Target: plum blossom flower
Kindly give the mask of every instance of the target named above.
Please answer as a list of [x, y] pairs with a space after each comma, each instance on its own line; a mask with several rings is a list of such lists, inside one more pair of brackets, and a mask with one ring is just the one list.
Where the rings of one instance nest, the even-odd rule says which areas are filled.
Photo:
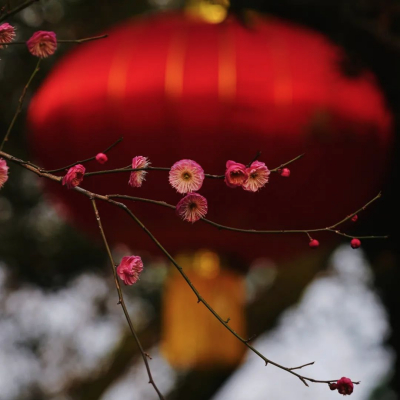
[[51, 55], [56, 51], [57, 47], [57, 42], [55, 33], [51, 31], [36, 31], [33, 35], [27, 42], [27, 46], [30, 53], [35, 56], [42, 58], [45, 58]]
[[169, 174], [169, 182], [178, 192], [183, 194], [198, 191], [201, 187], [203, 183], [205, 177], [203, 168], [199, 164], [192, 160], [184, 159], [175, 163], [171, 168]]
[[[133, 171], [130, 175], [129, 182], [128, 182], [130, 186], [135, 187], [141, 187], [147, 173], [147, 171]], [[132, 168], [134, 169], [143, 168], [147, 168], [150, 164], [148, 158], [141, 156], [137, 156], [132, 159]]]
[[266, 167], [265, 163], [258, 161], [254, 161], [246, 171], [248, 176], [246, 180], [242, 186], [245, 190], [253, 192], [257, 191], [261, 188], [268, 182], [270, 173], [269, 169]]
[[139, 276], [143, 269], [143, 263], [140, 256], [126, 256], [122, 258], [121, 262], [117, 268], [117, 273], [120, 279], [127, 285], [131, 285], [135, 283], [139, 280]]
[[189, 193], [179, 201], [176, 207], [176, 211], [179, 216], [184, 220], [193, 223], [204, 217], [207, 213], [208, 209], [207, 201], [204, 197], [197, 193]]
[[106, 154], [102, 153], [98, 153], [96, 156], [96, 161], [101, 164], [103, 164], [107, 162], [108, 160], [108, 158]]
[[8, 179], [8, 170], [9, 168], [5, 160], [1, 158], [0, 159], [0, 189], [2, 188], [5, 183]]
[[15, 37], [15, 28], [11, 25], [7, 23], [4, 23], [0, 25], [0, 49], [4, 47], [3, 44], [7, 44], [12, 42], [12, 41]]
[[337, 389], [340, 394], [344, 395], [348, 395], [352, 394], [354, 386], [350, 378], [343, 377], [337, 381]]
[[229, 160], [226, 164], [225, 181], [226, 185], [231, 188], [234, 188], [240, 186], [245, 182], [248, 177], [248, 175], [246, 171], [246, 166], [240, 163], [235, 162], [231, 160]]
[[85, 171], [86, 170], [84, 166], [80, 164], [77, 164], [69, 169], [66, 175], [63, 177], [62, 184], [67, 186], [68, 189], [71, 189], [79, 185], [83, 180], [84, 175]]

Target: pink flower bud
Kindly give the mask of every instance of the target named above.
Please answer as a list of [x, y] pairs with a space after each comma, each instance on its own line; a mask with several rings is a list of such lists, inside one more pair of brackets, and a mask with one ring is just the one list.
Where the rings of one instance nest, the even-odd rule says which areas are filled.
[[290, 175], [290, 169], [286, 168], [284, 168], [280, 171], [280, 175], [283, 177], [289, 177]]
[[309, 243], [309, 247], [314, 249], [318, 247], [319, 247], [319, 241], [315, 239], [312, 239]]
[[337, 381], [337, 389], [340, 394], [344, 395], [348, 395], [352, 394], [354, 386], [350, 378], [342, 377], [341, 379]]
[[35, 56], [42, 58], [45, 58], [49, 56], [54, 54], [57, 48], [57, 42], [55, 33], [50, 31], [36, 31], [33, 35], [27, 42], [27, 46], [30, 53]]
[[246, 171], [246, 166], [240, 163], [237, 163], [231, 160], [229, 160], [226, 164], [225, 181], [226, 185], [231, 188], [233, 188], [241, 186], [245, 182], [248, 177], [248, 175]]
[[103, 164], [107, 162], [108, 160], [108, 158], [106, 154], [102, 153], [98, 153], [96, 156], [96, 161], [101, 164]]
[[207, 200], [199, 194], [195, 193], [189, 193], [179, 201], [176, 207], [176, 212], [183, 220], [194, 223], [207, 214], [208, 208]]
[[351, 218], [351, 221], [356, 222], [358, 219], [358, 215], [357, 214], [355, 215]]
[[126, 256], [122, 258], [121, 262], [117, 268], [117, 273], [120, 279], [127, 285], [131, 285], [135, 283], [139, 280], [139, 276], [143, 269], [143, 263], [140, 256]]
[[62, 184], [67, 186], [68, 189], [71, 189], [79, 185], [83, 180], [84, 175], [85, 171], [85, 167], [83, 165], [79, 164], [70, 168], [65, 176], [63, 177]]
[[337, 388], [337, 383], [329, 383], [329, 386], [330, 390], [336, 390]]
[[359, 248], [361, 245], [361, 241], [359, 239], [355, 238], [353, 238], [350, 243], [352, 248], [355, 249]]
[[8, 179], [8, 170], [9, 168], [5, 160], [1, 158], [0, 159], [0, 189], [2, 188], [5, 183]]

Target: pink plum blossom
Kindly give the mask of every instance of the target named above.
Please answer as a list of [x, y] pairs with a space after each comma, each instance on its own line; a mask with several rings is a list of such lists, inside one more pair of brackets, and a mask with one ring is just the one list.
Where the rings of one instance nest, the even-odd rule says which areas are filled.
[[71, 189], [79, 185], [83, 180], [84, 175], [85, 171], [86, 170], [84, 166], [80, 164], [77, 164], [69, 169], [66, 175], [63, 177], [62, 184], [67, 186], [68, 189]]
[[201, 187], [203, 183], [205, 177], [203, 168], [199, 164], [192, 160], [184, 159], [175, 163], [171, 168], [169, 174], [169, 182], [178, 192], [183, 194], [198, 191]]
[[229, 159], [226, 164], [225, 181], [226, 185], [231, 188], [236, 188], [234, 187], [242, 186], [248, 177], [246, 170], [246, 166], [240, 163], [235, 162]]
[[139, 280], [139, 276], [143, 269], [143, 263], [140, 256], [126, 256], [122, 258], [121, 262], [117, 268], [117, 273], [120, 279], [127, 285], [131, 285], [135, 283]]
[[340, 394], [344, 395], [348, 395], [352, 394], [354, 386], [350, 378], [343, 377], [337, 381], [337, 389]]
[[[128, 182], [130, 186], [135, 187], [141, 187], [147, 173], [147, 171], [142, 170], [144, 171], [132, 171], [130, 175], [129, 182]], [[137, 156], [132, 159], [132, 168], [134, 169], [147, 168], [150, 164], [149, 160], [145, 157], [141, 156]]]
[[8, 179], [8, 170], [9, 168], [5, 160], [1, 158], [0, 159], [0, 189], [1, 189]]
[[179, 201], [176, 207], [176, 211], [179, 216], [184, 220], [193, 223], [204, 217], [207, 213], [208, 209], [207, 201], [204, 197], [199, 194], [195, 193], [189, 193]]
[[261, 188], [268, 182], [270, 173], [269, 169], [266, 167], [265, 163], [258, 161], [254, 161], [246, 171], [248, 176], [246, 180], [242, 186], [245, 190], [253, 192], [257, 191]]
[[45, 58], [51, 55], [53, 55], [57, 48], [57, 42], [55, 33], [50, 31], [36, 31], [33, 35], [27, 42], [27, 46], [30, 53], [35, 56], [42, 58]]
[[3, 44], [7, 44], [12, 42], [12, 41], [15, 37], [15, 28], [11, 25], [7, 23], [4, 23], [0, 25], [0, 49], [4, 47]]
[[107, 162], [108, 160], [108, 158], [106, 154], [102, 153], [98, 153], [96, 156], [96, 161], [101, 164], [103, 164]]

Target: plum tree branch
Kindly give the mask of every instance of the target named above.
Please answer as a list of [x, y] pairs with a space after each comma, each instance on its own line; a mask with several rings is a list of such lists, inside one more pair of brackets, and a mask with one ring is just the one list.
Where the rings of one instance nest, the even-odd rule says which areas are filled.
[[[73, 189], [89, 198], [92, 203], [103, 239], [113, 268], [114, 277], [120, 301], [134, 337], [137, 338], [124, 303], [118, 279], [116, 276], [115, 265], [102, 227], [95, 200], [105, 201], [124, 210], [135, 223], [139, 226], [176, 268], [196, 296], [198, 303], [202, 303], [210, 312], [225, 328], [248, 348], [265, 362], [265, 365], [271, 364], [278, 368], [284, 370], [300, 379], [308, 387], [308, 382], [329, 384], [338, 381], [338, 379], [324, 380], [317, 380], [300, 374], [294, 371], [312, 363], [306, 364], [299, 367], [289, 368], [271, 360], [258, 351], [256, 348], [249, 344], [249, 339], [242, 338], [237, 332], [228, 325], [230, 318], [224, 320], [202, 296], [186, 274], [184, 270], [161, 244], [156, 238], [129, 208], [123, 203], [111, 199], [110, 196], [97, 194], [78, 186]], [[2, 151], [0, 151], [1, 156], [33, 172], [39, 176], [47, 178], [61, 184], [62, 178], [43, 171], [39, 168]], [[141, 349], [142, 354], [147, 369], [148, 367], [146, 353]], [[150, 381], [156, 389], [157, 393], [161, 396], [152, 379], [148, 369]], [[343, 219], [340, 223], [348, 220], [353, 214]], [[374, 198], [367, 205], [379, 198], [380, 194]], [[352, 382], [357, 385], [360, 382]], [[280, 231], [281, 234], [286, 231]], [[172, 206], [166, 205], [170, 208]]]

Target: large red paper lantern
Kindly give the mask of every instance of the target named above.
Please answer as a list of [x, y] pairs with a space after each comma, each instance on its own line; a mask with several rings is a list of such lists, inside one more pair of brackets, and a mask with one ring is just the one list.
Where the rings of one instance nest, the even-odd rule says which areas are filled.
[[[275, 174], [258, 194], [226, 187], [222, 180], [206, 180], [200, 192], [209, 200], [209, 218], [223, 224], [244, 228], [314, 228], [331, 224], [363, 205], [379, 188], [391, 141], [390, 118], [381, 93], [372, 74], [367, 71], [356, 77], [346, 77], [340, 67], [343, 51], [316, 32], [278, 19], [254, 16], [254, 28], [248, 29], [232, 17], [219, 24], [208, 24], [178, 12], [133, 19], [110, 31], [107, 39], [79, 46], [61, 61], [46, 80], [33, 100], [29, 110], [30, 139], [38, 163], [45, 168], [55, 168], [94, 155], [123, 135], [125, 141], [110, 153], [107, 168], [126, 166], [136, 154], [149, 157], [154, 166], [170, 166], [179, 159], [188, 158], [197, 161], [209, 173], [222, 174], [228, 159], [246, 163], [261, 149], [261, 160], [272, 168], [302, 153], [306, 153], [304, 158], [291, 166], [292, 174], [287, 180]], [[272, 255], [288, 256], [299, 243], [306, 249], [308, 240], [304, 234], [298, 243], [288, 236], [260, 236], [220, 231], [200, 221], [192, 225], [179, 220], [173, 211], [148, 204], [133, 203], [131, 207], [169, 251], [207, 248], [251, 258]], [[150, 172], [142, 188], [134, 189], [127, 185], [129, 174], [108, 175], [85, 178], [82, 186], [98, 193], [115, 193], [146, 197], [176, 204], [181, 197], [169, 186], [167, 172]], [[134, 247], [156, 251], [156, 247], [123, 211], [101, 203], [100, 210], [110, 240], [127, 242]], [[90, 202], [73, 191], [54, 185], [48, 188], [58, 203], [64, 204], [72, 220], [85, 229], [97, 230]], [[86, 165], [89, 171], [104, 168], [93, 162]]]

